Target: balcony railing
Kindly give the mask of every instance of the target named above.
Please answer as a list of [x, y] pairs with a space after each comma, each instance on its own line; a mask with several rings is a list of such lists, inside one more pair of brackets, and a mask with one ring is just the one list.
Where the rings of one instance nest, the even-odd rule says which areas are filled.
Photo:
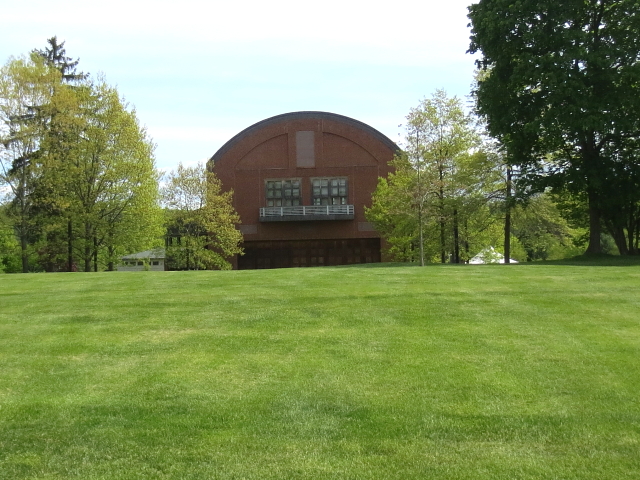
[[352, 220], [354, 217], [354, 205], [327, 205], [325, 206], [299, 206], [277, 207], [264, 207], [260, 208], [260, 221], [264, 222], [287, 221], [333, 220]]

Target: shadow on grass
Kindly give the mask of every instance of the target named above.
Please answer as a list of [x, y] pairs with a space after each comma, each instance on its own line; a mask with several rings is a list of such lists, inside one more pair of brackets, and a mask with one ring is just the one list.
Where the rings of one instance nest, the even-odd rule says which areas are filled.
[[[627, 255], [623, 256], [617, 255], [600, 254], [598, 255], [582, 255], [566, 259], [547, 261], [538, 263], [538, 264], [553, 265], [591, 266], [614, 266], [618, 267], [623, 266], [640, 266], [640, 256], [631, 256]], [[537, 264], [535, 263], [528, 263], [531, 264]]]
[[[584, 266], [640, 266], [640, 255], [636, 256], [626, 256], [602, 254], [598, 255], [582, 255], [565, 259], [514, 263], [510, 264], [510, 266], [524, 267], [534, 265], [551, 265]], [[380, 263], [358, 264], [334, 266], [333, 268], [348, 268], [369, 269], [386, 268], [409, 267], [419, 267], [419, 263], [407, 262], [382, 262]], [[504, 264], [480, 264], [476, 265], [462, 264], [456, 264], [426, 263], [425, 268], [457, 266], [467, 266], [471, 268], [478, 267], [484, 268], [488, 267], [495, 268], [501, 268], [505, 266]]]

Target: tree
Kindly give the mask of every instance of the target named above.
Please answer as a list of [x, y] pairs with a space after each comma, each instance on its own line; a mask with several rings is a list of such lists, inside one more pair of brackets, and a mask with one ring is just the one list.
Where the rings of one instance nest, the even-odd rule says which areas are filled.
[[[158, 242], [161, 235], [162, 218], [158, 204], [158, 187], [153, 155], [154, 147], [139, 124], [134, 111], [130, 111], [115, 89], [101, 81], [96, 84], [90, 83], [81, 89], [65, 87], [76, 104], [59, 110], [54, 121], [68, 124], [63, 127], [50, 129], [54, 134], [49, 151], [48, 170], [57, 173], [52, 183], [65, 194], [66, 210], [70, 218], [75, 218], [73, 235], [77, 256], [82, 260], [84, 271], [98, 271], [101, 255], [108, 269], [113, 269], [115, 259], [133, 248], [147, 248]], [[55, 134], [61, 131], [68, 132], [76, 130], [78, 139], [68, 146]], [[62, 156], [57, 154], [62, 145], [64, 152]], [[74, 129], [67, 126], [76, 122]], [[60, 183], [61, 173], [64, 177]]]
[[[465, 175], [465, 157], [468, 158], [472, 148], [478, 145], [479, 137], [472, 124], [470, 116], [465, 113], [458, 97], [448, 98], [444, 90], [437, 90], [430, 98], [422, 100], [419, 106], [411, 111], [407, 118], [407, 141], [410, 151], [409, 158], [413, 159], [418, 178], [417, 183], [420, 197], [430, 198], [439, 223], [440, 249], [440, 261], [445, 264], [448, 254], [448, 250], [452, 250], [454, 263], [460, 263], [459, 225], [460, 203], [461, 196], [466, 186], [460, 182]], [[449, 249], [447, 239], [447, 229], [449, 222], [453, 236], [453, 243]], [[421, 202], [420, 217], [424, 207]]]
[[[72, 145], [78, 141], [82, 115], [77, 109], [78, 101], [74, 98], [80, 90], [86, 90], [87, 85], [81, 85], [75, 88], [70, 88], [65, 85], [73, 85], [89, 78], [88, 74], [75, 72], [79, 61], [67, 56], [64, 46], [65, 42], [58, 43], [57, 36], [47, 39], [48, 46], [44, 50], [34, 49], [31, 55], [37, 55], [42, 58], [49, 67], [60, 72], [60, 81], [54, 90], [55, 101], [40, 110], [41, 122], [45, 125], [47, 137], [51, 140], [49, 148], [49, 155], [56, 155], [58, 163], [64, 163]], [[71, 272], [74, 268], [73, 230], [74, 226], [72, 212], [55, 201], [60, 195], [51, 197], [46, 190], [38, 195], [40, 199], [38, 207], [46, 220], [55, 220], [57, 224], [61, 219], [66, 219], [66, 232], [62, 233], [57, 229], [47, 232], [46, 245], [45, 249], [49, 257], [54, 257], [53, 264], [57, 263], [58, 250], [63, 246], [54, 247], [58, 239], [66, 236], [66, 244], [67, 270]], [[49, 179], [57, 173], [48, 169]], [[75, 117], [68, 112], [69, 107], [74, 112]]]
[[489, 73], [480, 78], [474, 93], [479, 113], [486, 119], [490, 134], [503, 144], [514, 164], [520, 167], [522, 177], [542, 189], [546, 185], [561, 186], [587, 197], [589, 212], [589, 238], [588, 253], [600, 253], [601, 220], [611, 221], [611, 213], [621, 207], [613, 204], [617, 186], [611, 180], [619, 170], [628, 171], [636, 162], [635, 156], [629, 155], [629, 146], [640, 139], [640, 96], [636, 93], [640, 87], [640, 4], [635, 0], [573, 0], [560, 2], [482, 0], [468, 8], [472, 31], [469, 53], [483, 53], [477, 64]]
[[235, 226], [241, 220], [232, 205], [232, 192], [222, 192], [220, 180], [215, 176], [212, 164], [207, 169], [201, 164], [191, 167], [185, 167], [180, 163], [175, 171], [171, 171], [167, 176], [165, 186], [162, 190], [163, 202], [168, 212], [168, 225], [169, 243], [166, 256], [173, 262], [173, 268], [192, 270], [205, 269], [231, 269], [229, 257], [242, 253], [241, 243], [242, 236]]
[[39, 162], [42, 134], [42, 126], [37, 120], [38, 111], [50, 102], [53, 89], [59, 81], [59, 73], [47, 67], [44, 61], [35, 54], [28, 58], [10, 59], [0, 72], [0, 184], [8, 187], [12, 195], [7, 213], [13, 225], [20, 244], [22, 271], [29, 272], [29, 246], [35, 243], [38, 233], [38, 222], [34, 220], [35, 190], [38, 178], [42, 173]]
[[66, 51], [64, 47], [65, 42], [58, 43], [57, 36], [47, 39], [48, 46], [43, 50], [35, 49], [31, 52], [37, 55], [44, 59], [48, 66], [57, 70], [60, 72], [62, 82], [67, 83], [72, 83], [86, 79], [88, 75], [81, 72], [77, 73], [76, 69], [80, 59], [75, 60], [70, 57], [66, 56]]
[[475, 249], [497, 244], [496, 221], [499, 209], [496, 191], [501, 189], [503, 168], [500, 156], [482, 141], [472, 117], [465, 113], [458, 98], [447, 98], [445, 91], [437, 91], [431, 98], [423, 100], [408, 116], [406, 150], [394, 160], [395, 171], [385, 179], [381, 179], [373, 196], [372, 208], [366, 210], [367, 217], [388, 242], [390, 254], [396, 259], [406, 261], [434, 261], [459, 263], [468, 260]]
[[[393, 248], [406, 253], [411, 228], [416, 228], [415, 234], [417, 238], [409, 243], [418, 246], [421, 266], [425, 261], [425, 242], [429, 237], [429, 242], [437, 229], [439, 261], [443, 263], [450, 257], [455, 264], [462, 260], [461, 245], [465, 242], [461, 233], [464, 228], [466, 210], [476, 203], [471, 200], [482, 169], [477, 168], [479, 157], [474, 155], [474, 149], [479, 146], [479, 138], [470, 116], [465, 113], [458, 98], [448, 98], [444, 90], [438, 90], [429, 98], [424, 99], [417, 108], [412, 109], [407, 117], [406, 155], [395, 160], [396, 173], [389, 177], [389, 181], [381, 181], [375, 194], [372, 208], [367, 211], [371, 220], [381, 232], [385, 232]], [[400, 238], [402, 246], [393, 246]], [[415, 221], [408, 221], [411, 215], [415, 216]]]

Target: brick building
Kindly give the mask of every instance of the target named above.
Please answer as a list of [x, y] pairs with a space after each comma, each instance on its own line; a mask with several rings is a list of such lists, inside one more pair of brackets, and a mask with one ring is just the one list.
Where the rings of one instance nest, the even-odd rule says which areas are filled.
[[389, 162], [398, 148], [393, 141], [368, 125], [347, 117], [327, 112], [294, 112], [271, 117], [255, 124], [240, 132], [219, 149], [211, 159], [224, 188], [234, 190], [234, 206], [241, 217], [245, 254], [234, 260], [234, 267], [241, 269], [294, 267], [381, 262], [381, 238], [364, 216], [364, 207], [369, 205], [378, 177], [387, 175], [391, 169]]

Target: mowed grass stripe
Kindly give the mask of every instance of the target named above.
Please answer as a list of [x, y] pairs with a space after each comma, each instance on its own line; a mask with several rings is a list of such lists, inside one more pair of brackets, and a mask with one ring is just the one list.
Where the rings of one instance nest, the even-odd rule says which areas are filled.
[[640, 467], [640, 265], [597, 266], [581, 263], [574, 265], [453, 266], [410, 267], [388, 266], [221, 272], [139, 272], [0, 276], [0, 478], [123, 478], [211, 478], [232, 479], [333, 478], [366, 479], [393, 478], [598, 478], [636, 478]]

